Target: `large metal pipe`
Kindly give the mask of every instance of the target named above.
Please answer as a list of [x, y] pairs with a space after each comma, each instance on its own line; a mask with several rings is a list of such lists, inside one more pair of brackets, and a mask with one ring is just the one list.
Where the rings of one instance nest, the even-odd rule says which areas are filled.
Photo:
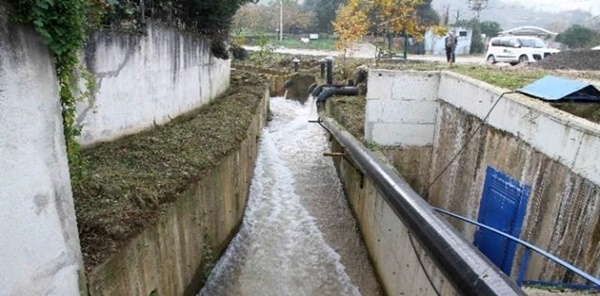
[[347, 131], [330, 118], [319, 118], [320, 122], [345, 149], [345, 154], [364, 175], [370, 179], [392, 209], [414, 237], [418, 239], [421, 245], [458, 292], [463, 295], [526, 295], [517, 285], [465, 239], [409, 186], [406, 181], [385, 165]]

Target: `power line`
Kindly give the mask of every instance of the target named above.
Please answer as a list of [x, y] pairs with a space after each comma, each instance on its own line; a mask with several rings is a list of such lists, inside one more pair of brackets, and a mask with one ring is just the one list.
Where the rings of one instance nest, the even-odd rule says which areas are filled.
[[427, 187], [425, 193], [425, 198], [428, 198], [429, 192], [431, 188], [435, 183], [447, 170], [454, 162], [457, 158], [464, 150], [473, 138], [479, 131], [486, 121], [494, 109], [500, 101], [506, 94], [511, 94], [516, 92], [510, 91], [508, 92], [503, 92], [500, 96], [491, 107], [487, 113], [477, 127], [473, 133], [468, 137], [466, 141], [459, 150], [452, 158], [444, 168], [430, 183]]

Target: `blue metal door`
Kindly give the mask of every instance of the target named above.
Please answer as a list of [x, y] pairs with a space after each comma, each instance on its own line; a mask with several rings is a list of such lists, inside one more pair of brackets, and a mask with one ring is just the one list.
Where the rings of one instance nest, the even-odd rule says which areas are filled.
[[[508, 175], [489, 166], [486, 171], [486, 175], [481, 203], [479, 213], [478, 222], [499, 230], [515, 237], [519, 237], [525, 214], [530, 190], [530, 186], [524, 185], [519, 182]], [[486, 229], [478, 229], [475, 235], [475, 239], [474, 244], [493, 262], [504, 272], [509, 276], [511, 270], [517, 244]]]

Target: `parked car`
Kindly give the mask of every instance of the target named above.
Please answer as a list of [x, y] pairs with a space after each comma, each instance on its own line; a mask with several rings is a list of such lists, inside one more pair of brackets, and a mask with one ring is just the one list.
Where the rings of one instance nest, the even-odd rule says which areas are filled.
[[490, 40], [486, 55], [486, 59], [488, 63], [494, 64], [498, 62], [505, 62], [514, 65], [521, 63], [533, 62], [541, 60], [559, 51], [560, 50], [549, 48], [541, 39], [536, 37], [516, 36], [505, 36], [503, 37], [495, 37]]
[[600, 50], [600, 46], [595, 46], [597, 47], [593, 47], [592, 50]]

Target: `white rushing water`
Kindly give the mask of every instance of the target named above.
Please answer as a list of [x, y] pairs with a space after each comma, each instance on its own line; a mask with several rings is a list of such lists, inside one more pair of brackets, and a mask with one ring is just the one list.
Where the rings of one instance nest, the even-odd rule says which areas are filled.
[[[327, 148], [327, 136], [319, 125], [307, 121], [317, 119], [316, 109], [311, 99], [304, 105], [294, 101], [288, 101], [281, 98], [271, 98], [271, 107], [273, 119], [263, 131], [257, 160], [244, 219], [238, 234], [234, 238], [225, 253], [216, 265], [199, 295], [360, 295], [359, 286], [364, 295], [379, 295], [379, 289], [356, 228], [348, 209], [332, 161], [322, 156]], [[346, 269], [343, 262], [352, 267]]]

